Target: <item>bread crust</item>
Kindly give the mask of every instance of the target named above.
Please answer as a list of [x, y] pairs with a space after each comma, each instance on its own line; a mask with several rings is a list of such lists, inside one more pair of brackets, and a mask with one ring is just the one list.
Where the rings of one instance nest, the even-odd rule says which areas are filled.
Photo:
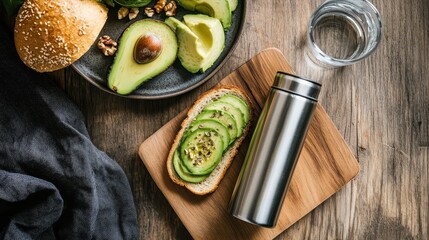
[[108, 9], [102, 4], [94, 0], [26, 0], [21, 7], [16, 18], [14, 33], [15, 45], [18, 54], [23, 62], [29, 67], [39, 72], [48, 72], [57, 70], [70, 65], [86, 53], [94, 42], [106, 22]]
[[[188, 110], [187, 117], [182, 121], [180, 129], [176, 135], [173, 143], [168, 155], [166, 164], [168, 173], [173, 182], [188, 189], [188, 190], [197, 195], [205, 195], [213, 192], [217, 189], [227, 170], [238, 152], [239, 147], [249, 131], [253, 116], [253, 107], [249, 98], [239, 87], [225, 85], [210, 90], [198, 97], [190, 109]], [[216, 99], [225, 94], [232, 94], [241, 98], [250, 106], [250, 117], [241, 137], [235, 141], [234, 145], [232, 146], [224, 153], [220, 162], [207, 179], [199, 183], [190, 183], [182, 180], [177, 174], [174, 169], [173, 162], [173, 154], [179, 146], [184, 133], [195, 117], [195, 116], [199, 114], [206, 105]]]

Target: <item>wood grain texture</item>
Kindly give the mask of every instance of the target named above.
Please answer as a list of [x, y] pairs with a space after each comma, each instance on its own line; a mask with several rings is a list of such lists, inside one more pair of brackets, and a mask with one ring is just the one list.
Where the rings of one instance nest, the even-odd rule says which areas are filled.
[[[184, 188], [173, 183], [166, 170], [166, 159], [176, 134], [180, 128], [180, 124], [185, 117], [183, 113], [171, 120], [141, 145], [139, 153], [146, 167], [154, 180], [191, 234], [194, 239], [272, 239], [283, 231], [337, 191], [353, 178], [359, 172], [359, 166], [349, 148], [322, 107], [318, 104], [302, 151], [299, 159], [276, 227], [271, 229], [259, 227], [235, 219], [228, 212], [228, 204], [244, 159], [251, 137], [246, 138], [245, 142], [221, 183], [218, 189], [212, 194], [202, 197], [194, 195]], [[293, 72], [280, 51], [273, 49], [269, 49], [260, 53], [221, 81], [218, 85], [235, 85], [246, 91], [256, 109], [255, 122], [262, 108], [277, 71]], [[249, 134], [251, 136], [255, 123]]]
[[269, 47], [279, 48], [299, 75], [319, 81], [323, 84], [320, 101], [359, 161], [361, 171], [357, 178], [279, 236], [278, 239], [429, 239], [429, 78], [429, 0], [410, 0], [372, 1], [381, 13], [383, 24], [382, 40], [377, 50], [368, 59], [348, 67], [332, 70], [321, 70], [310, 65], [305, 61], [303, 48], [308, 18], [324, 0], [297, 1], [281, 0], [265, 1], [249, 0], [247, 4], [247, 18], [240, 41], [232, 56], [220, 71], [208, 82], [187, 94], [166, 100], [152, 101], [130, 100], [112, 96], [97, 89], [75, 73], [72, 69], [66, 69], [62, 75], [66, 82], [66, 91], [77, 104], [85, 115], [88, 129], [94, 143], [112, 157], [124, 168], [132, 187], [140, 223], [141, 239], [187, 239], [191, 237], [148, 173], [137, 153], [139, 144], [192, 103], [194, 99], [260, 51]]

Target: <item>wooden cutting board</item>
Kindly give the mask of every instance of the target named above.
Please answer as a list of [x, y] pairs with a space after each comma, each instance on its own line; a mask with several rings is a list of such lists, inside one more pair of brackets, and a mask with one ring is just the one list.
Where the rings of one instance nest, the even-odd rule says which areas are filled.
[[336, 192], [354, 177], [359, 171], [360, 167], [348, 146], [323, 108], [318, 104], [302, 151], [298, 162], [277, 224], [275, 228], [265, 228], [243, 222], [231, 216], [227, 210], [231, 195], [252, 135], [253, 129], [277, 71], [294, 72], [280, 51], [276, 49], [267, 49], [251, 59], [221, 81], [218, 85], [235, 85], [246, 91], [256, 107], [254, 122], [252, 130], [240, 148], [239, 153], [216, 191], [210, 195], [202, 196], [194, 195], [184, 188], [173, 183], [168, 176], [165, 164], [168, 153], [174, 138], [186, 113], [183, 112], [174, 118], [141, 144], [139, 154], [150, 174], [194, 239], [272, 239], [286, 229]]

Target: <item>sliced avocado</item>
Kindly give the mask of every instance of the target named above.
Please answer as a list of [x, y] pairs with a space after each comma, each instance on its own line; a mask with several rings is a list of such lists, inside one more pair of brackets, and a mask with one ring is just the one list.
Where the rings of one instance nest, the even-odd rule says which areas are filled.
[[173, 31], [176, 31], [177, 25], [183, 24], [183, 23], [174, 17], [168, 17], [164, 22], [171, 27]]
[[224, 29], [227, 30], [230, 28], [231, 24], [232, 12], [231, 14], [230, 6], [228, 0], [178, 0], [179, 5], [188, 10], [192, 11], [196, 11], [210, 16], [216, 18], [220, 20], [222, 24]]
[[189, 134], [198, 129], [202, 128], [206, 128], [215, 130], [222, 138], [224, 147], [225, 147], [226, 149], [230, 142], [230, 137], [228, 129], [221, 123], [215, 120], [211, 119], [201, 119], [203, 120], [199, 120], [192, 122], [190, 127], [189, 127], [184, 135], [184, 138]]
[[202, 128], [196, 130], [184, 139], [180, 146], [180, 158], [184, 167], [190, 172], [195, 175], [206, 175], [212, 172], [219, 162], [222, 157], [223, 150], [224, 148], [222, 139], [219, 134], [215, 131], [211, 129], [206, 128]]
[[244, 119], [245, 124], [243, 125], [246, 125], [250, 118], [250, 108], [246, 102], [242, 99], [236, 96], [229, 94], [227, 94], [223, 96], [218, 100], [221, 101], [226, 102], [232, 105], [237, 108], [242, 112]]
[[[108, 77], [108, 87], [119, 94], [128, 94], [135, 90], [139, 85], [166, 70], [174, 61], [176, 57], [178, 49], [177, 39], [175, 34], [169, 26], [162, 22], [149, 19], [145, 19], [134, 22], [124, 32], [120, 40], [119, 47]], [[153, 61], [142, 64], [137, 63], [134, 58], [134, 47], [139, 39], [146, 35], [153, 35], [160, 39], [162, 43], [162, 49], [159, 55]]]
[[237, 9], [238, 4], [238, 0], [228, 0], [231, 12], [235, 11], [236, 7]]
[[207, 55], [204, 59], [201, 65], [201, 72], [204, 72], [213, 65], [216, 60], [218, 59], [224, 48], [225, 40], [225, 34], [222, 25], [218, 19], [210, 17], [206, 15], [200, 14], [188, 14], [183, 17], [184, 22], [199, 38], [204, 52], [207, 52]]
[[194, 175], [188, 172], [186, 168], [182, 165], [181, 159], [180, 159], [178, 151], [177, 150], [174, 152], [173, 159], [173, 166], [176, 172], [181, 179], [188, 182], [195, 183], [201, 182], [207, 178], [209, 174], [200, 176], [198, 175]]
[[190, 72], [195, 73], [199, 71], [204, 72], [213, 65], [216, 60], [218, 59], [224, 48], [225, 40], [225, 34], [219, 20], [202, 14], [189, 14], [184, 16], [184, 23], [173, 17], [168, 18], [165, 22], [173, 29], [175, 29], [179, 44], [178, 57], [184, 67]]
[[183, 67], [192, 73], [196, 73], [201, 69], [202, 65], [207, 53], [203, 51], [202, 43], [199, 39], [197, 35], [190, 30], [186, 25], [182, 24], [178, 24], [176, 27], [176, 33], [179, 40], [179, 44], [178, 57]]
[[203, 110], [196, 118], [196, 120], [209, 119], [215, 120], [220, 122], [221, 123], [225, 126], [226, 126], [230, 135], [230, 144], [236, 139], [238, 135], [237, 136], [238, 131], [235, 119], [234, 118], [231, 114], [226, 112], [214, 110]]
[[150, 0], [113, 0], [116, 2], [120, 5], [127, 7], [142, 7], [147, 5], [152, 1]]
[[226, 102], [218, 101], [214, 101], [206, 106], [204, 109], [207, 110], [215, 110], [222, 111], [228, 113], [232, 115], [235, 121], [237, 128], [237, 137], [241, 135], [244, 129], [245, 124], [243, 115], [240, 110], [235, 107], [232, 105]]

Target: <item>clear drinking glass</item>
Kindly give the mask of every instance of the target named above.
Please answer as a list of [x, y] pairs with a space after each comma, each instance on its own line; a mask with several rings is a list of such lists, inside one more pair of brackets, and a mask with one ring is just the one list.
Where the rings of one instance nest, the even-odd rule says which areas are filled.
[[321, 5], [313, 14], [309, 22], [307, 33], [306, 53], [313, 62], [322, 67], [331, 68], [339, 67], [349, 65], [357, 62], [369, 56], [376, 48], [380, 41], [381, 37], [382, 24], [380, 15], [377, 9], [368, 0], [328, 0]]

